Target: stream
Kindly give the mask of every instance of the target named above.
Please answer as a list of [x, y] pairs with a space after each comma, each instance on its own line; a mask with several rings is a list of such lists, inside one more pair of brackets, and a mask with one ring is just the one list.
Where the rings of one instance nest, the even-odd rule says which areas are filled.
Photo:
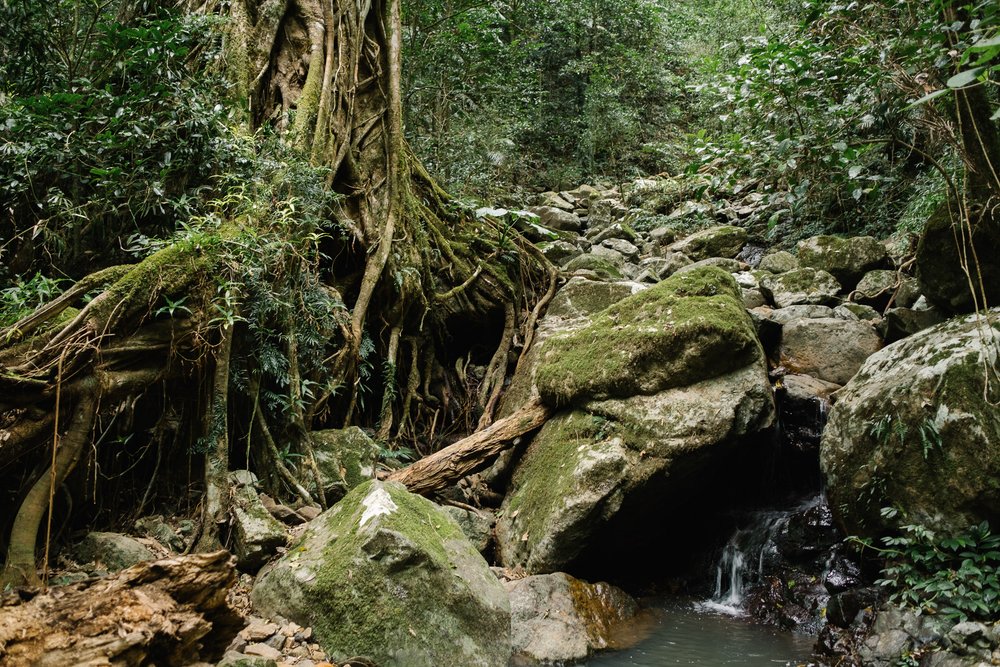
[[743, 605], [752, 586], [760, 581], [766, 572], [768, 562], [777, 557], [779, 539], [794, 514], [814, 508], [824, 501], [821, 495], [817, 495], [788, 510], [770, 510], [754, 512], [746, 526], [734, 531], [720, 554], [715, 567], [714, 595], [706, 601], [676, 596], [661, 598], [650, 604], [646, 618], [625, 633], [635, 632], [642, 638], [629, 649], [599, 654], [585, 664], [589, 667], [659, 667], [669, 665], [741, 665], [746, 667], [807, 664], [815, 639], [811, 634], [791, 632], [755, 623], [746, 616]]
[[599, 654], [584, 664], [588, 667], [660, 667], [670, 665], [699, 665], [705, 667], [720, 665], [738, 665], [749, 667], [804, 664], [808, 660], [815, 637], [789, 632], [756, 624], [737, 616], [714, 612], [692, 600], [674, 598], [663, 601], [653, 608], [653, 626], [645, 639], [630, 649]]

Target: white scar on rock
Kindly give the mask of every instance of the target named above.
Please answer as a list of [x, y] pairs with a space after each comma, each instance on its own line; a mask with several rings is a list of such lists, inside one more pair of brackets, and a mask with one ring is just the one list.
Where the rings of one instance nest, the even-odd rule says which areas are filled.
[[384, 488], [380, 487], [370, 493], [362, 502], [365, 510], [360, 520], [360, 527], [364, 527], [369, 520], [381, 515], [390, 515], [399, 508], [393, 501], [387, 491]]

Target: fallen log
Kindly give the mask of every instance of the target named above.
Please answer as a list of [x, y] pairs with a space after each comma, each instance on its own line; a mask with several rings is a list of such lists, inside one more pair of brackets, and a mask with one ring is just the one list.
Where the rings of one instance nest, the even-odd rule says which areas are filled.
[[463, 478], [487, 467], [499, 454], [512, 445], [515, 439], [540, 427], [550, 416], [552, 410], [536, 397], [511, 415], [439, 451], [389, 475], [388, 479], [401, 482], [413, 493], [426, 495], [441, 491]]
[[8, 598], [0, 602], [0, 664], [12, 666], [62, 667], [66, 665], [91, 666], [183, 665], [220, 659], [229, 643], [244, 623], [227, 605], [225, 596], [236, 580], [233, 558], [226, 550], [138, 564], [111, 577], [48, 589], [26, 602]]

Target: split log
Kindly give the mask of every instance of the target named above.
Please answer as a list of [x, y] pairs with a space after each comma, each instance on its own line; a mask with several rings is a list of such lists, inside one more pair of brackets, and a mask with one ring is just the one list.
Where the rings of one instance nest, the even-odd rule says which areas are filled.
[[51, 588], [27, 602], [0, 601], [0, 663], [14, 667], [25, 666], [52, 667], [70, 665], [93, 666], [183, 665], [220, 659], [226, 648], [244, 623], [226, 604], [226, 595], [236, 580], [234, 565], [229, 552], [219, 551], [138, 564], [112, 577]]
[[388, 479], [401, 482], [413, 493], [426, 495], [441, 491], [463, 478], [488, 467], [499, 454], [512, 445], [517, 438], [538, 428], [549, 418], [552, 410], [536, 397], [509, 416], [496, 422], [492, 426], [471, 435], [458, 442], [391, 474]]

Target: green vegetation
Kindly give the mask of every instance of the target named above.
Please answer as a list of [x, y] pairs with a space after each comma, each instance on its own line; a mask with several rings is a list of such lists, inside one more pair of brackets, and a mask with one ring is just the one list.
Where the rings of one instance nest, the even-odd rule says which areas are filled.
[[[882, 538], [885, 548], [879, 550], [888, 562], [878, 583], [890, 590], [890, 601], [929, 614], [936, 614], [953, 621], [979, 620], [994, 621], [1000, 613], [1000, 535], [993, 534], [988, 523], [984, 522], [957, 534], [941, 535], [920, 525], [903, 525], [901, 534]], [[895, 519], [897, 511], [884, 508], [883, 514]]]

